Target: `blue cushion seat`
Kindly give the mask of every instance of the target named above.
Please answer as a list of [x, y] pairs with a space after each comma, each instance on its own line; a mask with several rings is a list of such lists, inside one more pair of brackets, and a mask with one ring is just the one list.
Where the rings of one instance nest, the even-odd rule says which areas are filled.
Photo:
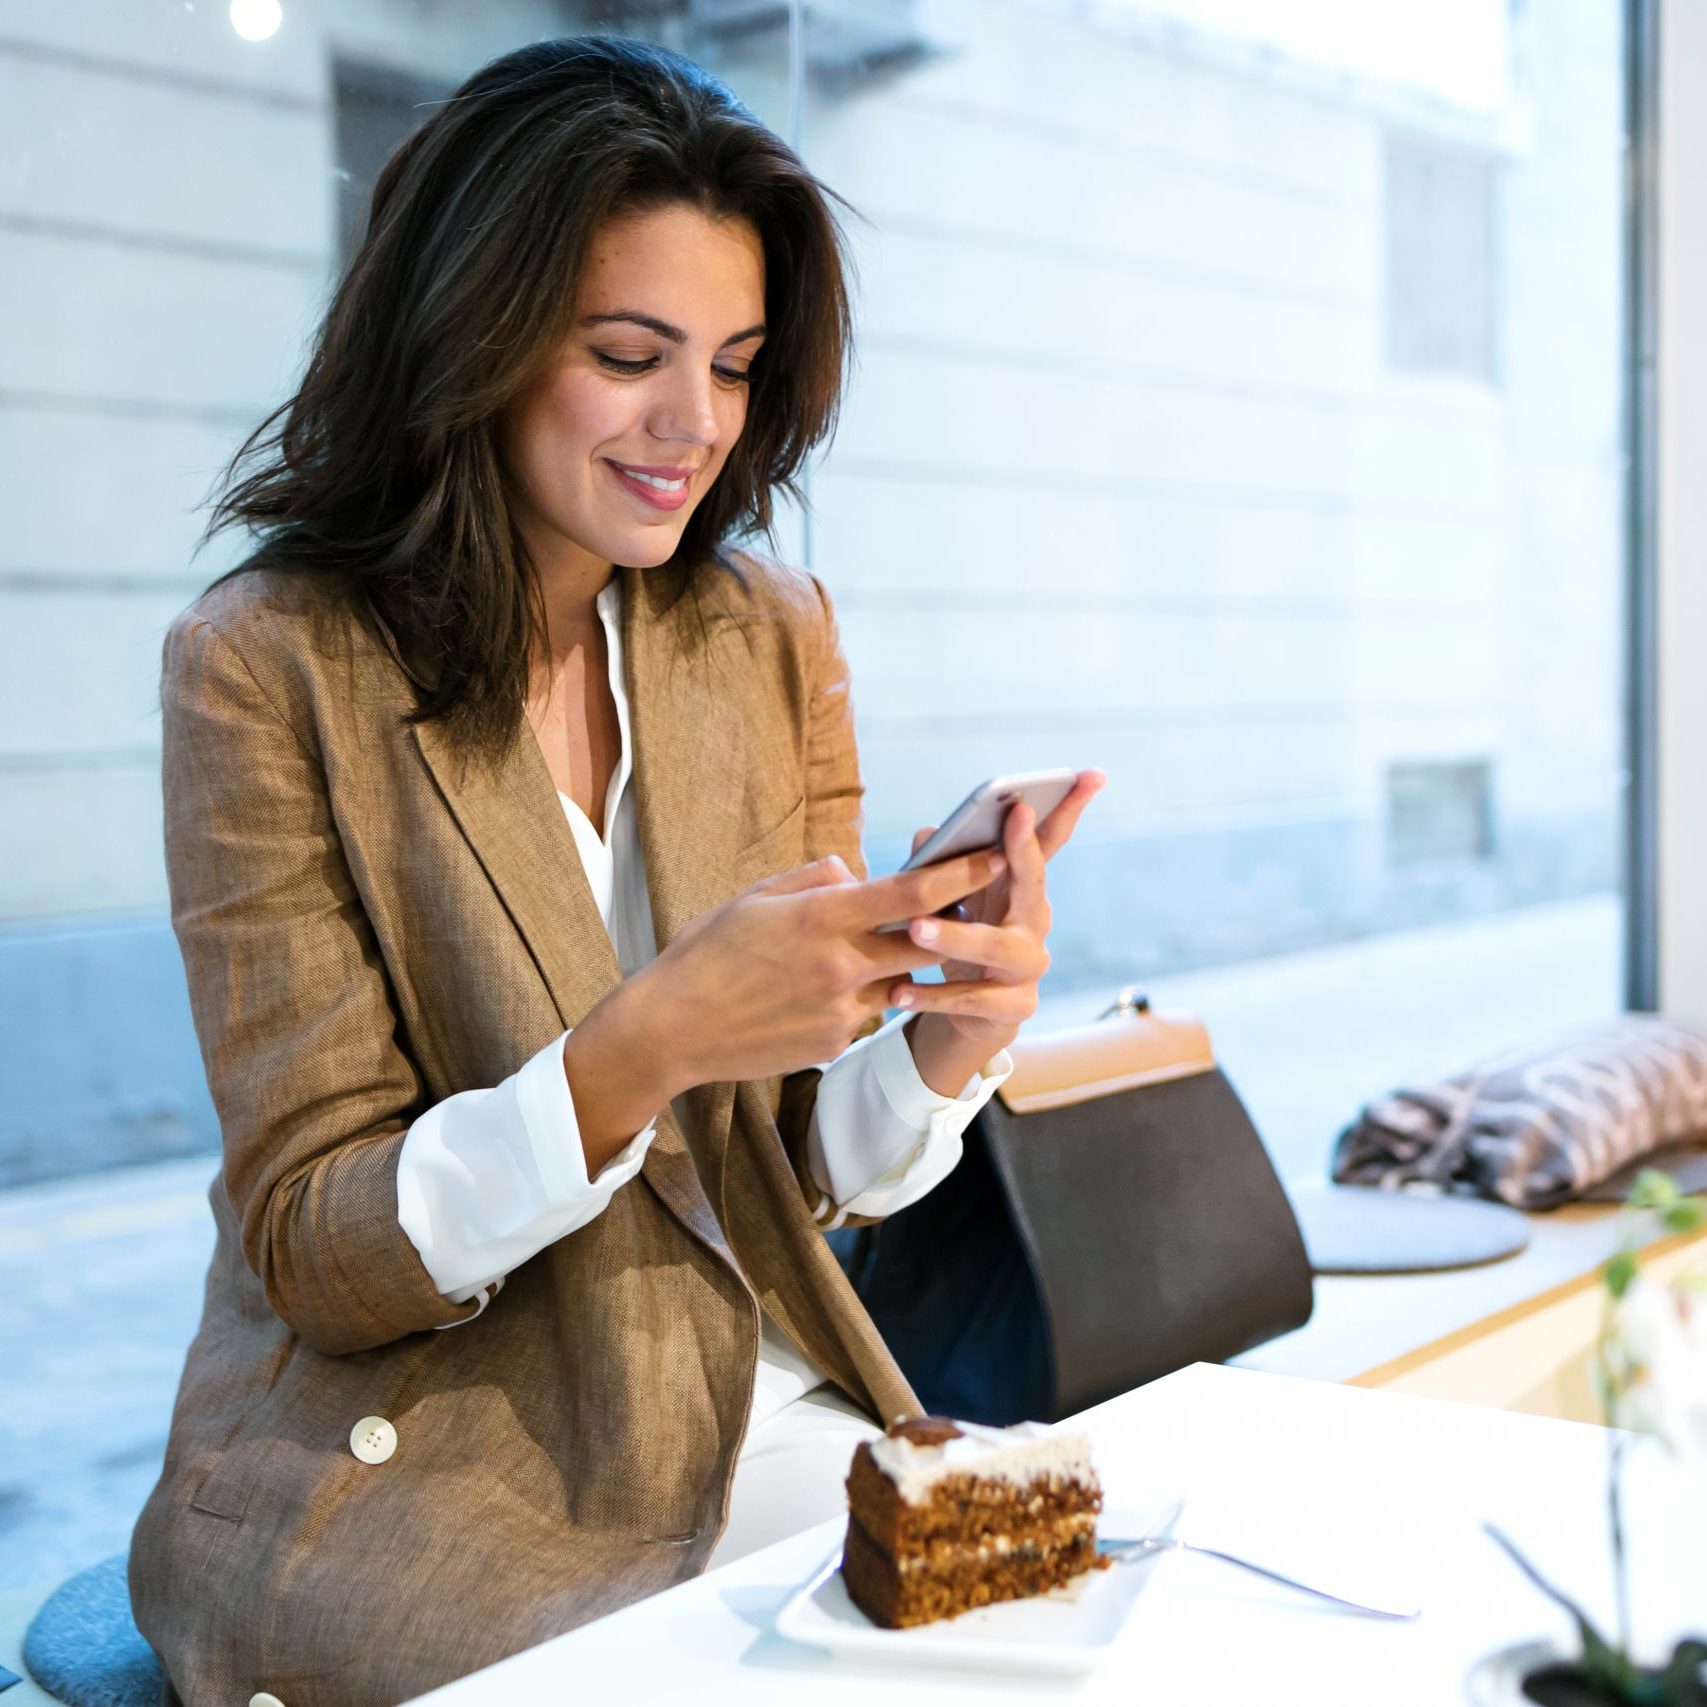
[[22, 1660], [36, 1684], [69, 1707], [160, 1707], [164, 1676], [157, 1657], [136, 1628], [128, 1593], [126, 1554], [118, 1554], [78, 1573], [61, 1584], [38, 1610], [25, 1635]]

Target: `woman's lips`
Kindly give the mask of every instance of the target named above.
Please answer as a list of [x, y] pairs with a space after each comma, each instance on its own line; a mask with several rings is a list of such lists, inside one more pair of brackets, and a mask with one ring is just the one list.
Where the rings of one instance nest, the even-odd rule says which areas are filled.
[[676, 511], [688, 501], [691, 491], [691, 474], [682, 478], [681, 486], [671, 491], [630, 474], [623, 466], [605, 458], [607, 467], [611, 468], [614, 477], [623, 488], [637, 496], [653, 508], [665, 511]]

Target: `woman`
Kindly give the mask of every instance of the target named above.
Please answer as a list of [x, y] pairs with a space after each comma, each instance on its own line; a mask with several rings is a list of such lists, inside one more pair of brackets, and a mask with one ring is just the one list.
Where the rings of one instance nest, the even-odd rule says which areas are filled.
[[828, 601], [813, 579], [724, 544], [769, 525], [771, 501], [833, 421], [849, 323], [836, 228], [819, 185], [719, 84], [676, 55], [614, 39], [534, 44], [480, 71], [392, 158], [298, 394], [246, 446], [214, 521], [255, 527], [260, 548], [172, 623], [163, 653], [166, 819], [173, 916], [225, 1149], [203, 1323], [186, 1361], [163, 1476], [139, 1522], [130, 1563], [136, 1618], [187, 1704], [396, 1702], [622, 1605], [836, 1509], [854, 1441], [916, 1404], [822, 1238], [823, 1228], [910, 1202], [953, 1168], [965, 1122], [1006, 1068], [1005, 1046], [1035, 1003], [1049, 917], [1042, 869], [1102, 779], [1090, 772], [1045, 826], [1012, 812], [1003, 850], [868, 883], [858, 847], [860, 787], [842, 658]]

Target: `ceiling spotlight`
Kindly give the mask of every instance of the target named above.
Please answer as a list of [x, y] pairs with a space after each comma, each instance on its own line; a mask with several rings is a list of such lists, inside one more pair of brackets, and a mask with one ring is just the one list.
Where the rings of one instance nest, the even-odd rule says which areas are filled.
[[282, 21], [281, 0], [230, 0], [229, 14], [232, 27], [241, 38], [250, 41], [264, 41], [276, 33]]

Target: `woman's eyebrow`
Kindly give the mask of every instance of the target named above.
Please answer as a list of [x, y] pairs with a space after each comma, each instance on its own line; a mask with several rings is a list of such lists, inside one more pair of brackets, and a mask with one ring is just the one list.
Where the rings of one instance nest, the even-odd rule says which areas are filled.
[[[617, 322], [628, 322], [641, 326], [674, 343], [680, 344], [686, 341], [687, 334], [681, 329], [654, 316], [638, 311], [620, 311], [584, 316], [580, 323], [582, 327]], [[766, 335], [767, 328], [764, 323], [759, 323], [726, 338], [720, 349]]]

